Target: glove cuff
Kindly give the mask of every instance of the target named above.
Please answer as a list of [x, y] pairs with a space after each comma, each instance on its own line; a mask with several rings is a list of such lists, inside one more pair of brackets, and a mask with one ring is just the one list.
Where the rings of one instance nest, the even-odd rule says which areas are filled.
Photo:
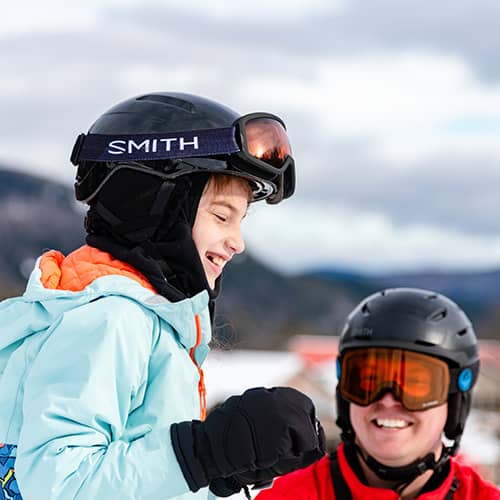
[[191, 491], [195, 492], [209, 484], [209, 479], [201, 461], [197, 457], [195, 453], [195, 443], [193, 426], [196, 422], [187, 421], [171, 424], [170, 431], [173, 448], [184, 477]]

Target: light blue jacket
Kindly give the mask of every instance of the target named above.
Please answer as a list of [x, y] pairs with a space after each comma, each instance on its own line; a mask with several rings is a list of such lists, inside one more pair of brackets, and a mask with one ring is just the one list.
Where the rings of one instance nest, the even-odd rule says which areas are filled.
[[211, 332], [207, 292], [173, 304], [126, 276], [112, 275], [98, 278], [80, 292], [47, 289], [42, 286], [37, 262], [24, 295], [0, 303], [0, 442], [16, 445], [15, 474], [23, 500], [125, 499], [212, 498], [206, 488], [194, 494], [189, 491], [172, 448], [169, 427], [174, 422], [200, 418], [199, 369], [189, 356], [198, 338], [194, 315], [199, 315], [202, 334], [201, 343], [195, 350], [194, 358], [200, 366], [207, 354]]

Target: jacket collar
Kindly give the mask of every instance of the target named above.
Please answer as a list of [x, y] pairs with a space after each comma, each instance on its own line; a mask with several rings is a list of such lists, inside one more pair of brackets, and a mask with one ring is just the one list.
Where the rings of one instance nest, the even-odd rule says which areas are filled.
[[110, 295], [124, 296], [137, 302], [167, 322], [175, 331], [181, 343], [188, 349], [196, 345], [197, 341], [195, 315], [199, 315], [203, 339], [196, 354], [197, 361], [201, 361], [206, 355], [211, 335], [211, 324], [208, 308], [209, 296], [207, 291], [203, 291], [192, 297], [173, 303], [157, 293], [144, 276], [128, 264], [113, 258], [110, 254], [86, 245], [65, 256], [59, 252], [52, 250], [42, 255], [38, 260], [28, 282], [27, 288], [23, 296], [24, 301], [41, 302], [45, 311], [49, 313], [48, 318], [54, 318], [66, 311], [98, 298]]
[[[348, 462], [345, 453], [345, 446], [342, 442], [338, 448], [338, 456], [339, 464], [342, 474], [350, 488], [353, 500], [362, 500], [368, 498], [371, 500], [397, 500], [401, 497], [395, 491], [388, 489], [372, 487], [365, 484], [360, 480], [351, 467]], [[452, 461], [450, 472], [440, 486], [435, 490], [421, 494], [417, 498], [420, 500], [443, 500], [450, 489], [455, 475], [454, 464]]]

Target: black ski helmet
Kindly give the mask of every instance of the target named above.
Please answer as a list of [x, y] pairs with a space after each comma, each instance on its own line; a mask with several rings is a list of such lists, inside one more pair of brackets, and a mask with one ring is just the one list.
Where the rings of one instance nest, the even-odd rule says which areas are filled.
[[[81, 157], [83, 144], [86, 138], [85, 134], [81, 134], [76, 141], [71, 157], [72, 163], [78, 166], [75, 187], [77, 200], [89, 202], [114, 173], [117, 169], [128, 168], [160, 176], [166, 179], [174, 179], [186, 174], [197, 173], [219, 173], [243, 177], [249, 181], [252, 187], [254, 200], [266, 199], [267, 203], [277, 203], [293, 194], [295, 187], [294, 159], [290, 157], [281, 171], [275, 169], [271, 172], [262, 172], [231, 154], [225, 154], [210, 156], [195, 156], [187, 158], [126, 162], [117, 160], [96, 162]], [[95, 137], [124, 136], [133, 137], [146, 134], [166, 134], [184, 131], [219, 129], [232, 127], [241, 116], [227, 107], [214, 101], [198, 96], [184, 93], [166, 92], [156, 92], [137, 96], [119, 103], [106, 112], [90, 127], [88, 134]], [[284, 126], [279, 117], [273, 117], [278, 121]]]
[[[450, 386], [448, 400], [448, 415], [444, 430], [445, 436], [456, 444], [449, 450], [450, 454], [456, 453], [471, 405], [471, 391], [477, 380], [479, 369], [479, 356], [476, 336], [470, 321], [463, 311], [450, 299], [440, 294], [430, 291], [412, 288], [394, 288], [375, 293], [362, 301], [349, 315], [342, 331], [339, 343], [339, 363], [346, 351], [364, 347], [400, 348], [437, 357], [447, 362], [450, 372]], [[349, 415], [349, 402], [342, 397], [337, 385], [337, 424], [343, 431], [342, 438], [346, 440], [353, 439], [354, 434]]]

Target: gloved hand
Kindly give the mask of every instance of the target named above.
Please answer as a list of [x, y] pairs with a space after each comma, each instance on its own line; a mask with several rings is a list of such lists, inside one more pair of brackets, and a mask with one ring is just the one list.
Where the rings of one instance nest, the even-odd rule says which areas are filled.
[[[254, 489], [266, 488], [271, 486], [273, 479], [277, 476], [308, 466], [319, 458], [322, 454], [318, 456], [316, 449], [299, 457], [291, 459], [287, 458], [282, 459], [274, 466], [267, 469], [261, 469], [232, 475], [228, 477], [219, 477], [210, 481], [209, 486], [211, 491], [218, 497], [227, 497], [237, 493], [248, 485], [253, 485]], [[323, 451], [325, 439], [324, 432], [318, 420], [318, 434]], [[251, 498], [247, 490], [246, 489], [247, 498]]]
[[316, 417], [313, 403], [307, 396], [292, 388], [278, 387], [270, 389], [258, 388], [247, 390], [240, 396], [232, 396], [210, 414], [204, 422], [196, 420], [172, 424], [171, 437], [176, 456], [189, 487], [194, 492], [210, 483], [211, 490], [219, 496], [227, 496], [235, 492], [234, 488], [240, 488], [248, 484], [269, 482], [275, 477], [306, 466], [319, 459], [325, 452], [323, 431]]

